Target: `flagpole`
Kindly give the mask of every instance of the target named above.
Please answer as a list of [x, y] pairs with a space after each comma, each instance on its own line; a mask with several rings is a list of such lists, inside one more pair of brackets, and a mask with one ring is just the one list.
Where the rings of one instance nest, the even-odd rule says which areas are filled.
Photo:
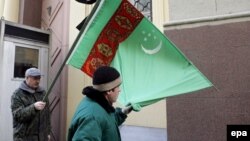
[[45, 102], [52, 90], [52, 89], [60, 75], [66, 63], [74, 49], [80, 37], [84, 31], [89, 21], [94, 14], [96, 9], [97, 9], [99, 4], [101, 0], [98, 0], [92, 10], [90, 14], [87, 18], [80, 31], [80, 32], [77, 37], [70, 49], [63, 62], [55, 77], [47, 91], [47, 92], [43, 98], [42, 102], [43, 101]]
[[48, 97], [52, 90], [52, 89], [60, 75], [68, 59], [73, 51], [75, 47], [73, 44], [69, 51], [62, 64], [55, 77], [47, 91], [46, 95], [44, 96], [43, 101], [45, 101]]

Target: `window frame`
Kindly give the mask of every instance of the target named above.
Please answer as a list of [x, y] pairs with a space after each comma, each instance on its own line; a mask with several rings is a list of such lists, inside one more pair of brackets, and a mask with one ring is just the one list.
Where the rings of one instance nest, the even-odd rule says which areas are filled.
[[146, 11], [142, 11], [146, 6], [143, 5], [144, 6], [142, 10], [138, 9], [138, 5], [137, 7], [138, 3], [140, 3], [142, 5], [140, 2], [140, 0], [129, 0], [131, 4], [139, 10], [145, 17], [151, 21], [153, 21], [153, 12], [152, 14], [153, 10], [152, 8], [153, 4], [152, 6], [153, 1], [152, 0], [148, 0], [149, 2], [148, 3], [150, 4], [146, 4], [150, 6], [151, 7], [147, 9], [149, 9], [149, 13], [148, 11], [144, 12]]
[[40, 67], [41, 53], [40, 48], [33, 46], [26, 45], [22, 44], [15, 43], [14, 46], [15, 44], [14, 55], [14, 61], [13, 66], [14, 64], [13, 69], [14, 67], [13, 72], [12, 78], [15, 79], [25, 79], [25, 75], [24, 77], [15, 77], [15, 70], [16, 64], [15, 66], [16, 56], [17, 58], [16, 53], [17, 48], [20, 48], [33, 49], [38, 51], [37, 66], [35, 67], [39, 68]]

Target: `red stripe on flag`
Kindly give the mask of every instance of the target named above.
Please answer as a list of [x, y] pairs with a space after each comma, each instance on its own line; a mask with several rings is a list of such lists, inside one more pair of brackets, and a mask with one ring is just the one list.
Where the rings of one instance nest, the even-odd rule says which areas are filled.
[[83, 71], [87, 74], [92, 77], [94, 71], [99, 67], [105, 65], [109, 65], [113, 59], [114, 57], [120, 42], [124, 41], [133, 31], [140, 22], [144, 17], [131, 3], [126, 0], [122, 0], [122, 1], [119, 7], [107, 24], [104, 28], [94, 45], [87, 59], [81, 69]]

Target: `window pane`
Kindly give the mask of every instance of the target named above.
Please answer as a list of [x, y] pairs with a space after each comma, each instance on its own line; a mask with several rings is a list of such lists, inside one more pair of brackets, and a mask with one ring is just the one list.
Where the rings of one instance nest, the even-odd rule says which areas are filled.
[[34, 67], [38, 68], [38, 67], [39, 49], [34, 49], [22, 47], [18, 47], [17, 45], [15, 53], [14, 74], [14, 78], [24, 78], [25, 74], [25, 71], [29, 68]]

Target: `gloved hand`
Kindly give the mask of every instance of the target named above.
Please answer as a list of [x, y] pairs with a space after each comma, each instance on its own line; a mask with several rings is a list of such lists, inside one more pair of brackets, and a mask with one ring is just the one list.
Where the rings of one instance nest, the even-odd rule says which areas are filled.
[[122, 109], [122, 112], [125, 114], [129, 114], [133, 109], [134, 108], [130, 105]]

